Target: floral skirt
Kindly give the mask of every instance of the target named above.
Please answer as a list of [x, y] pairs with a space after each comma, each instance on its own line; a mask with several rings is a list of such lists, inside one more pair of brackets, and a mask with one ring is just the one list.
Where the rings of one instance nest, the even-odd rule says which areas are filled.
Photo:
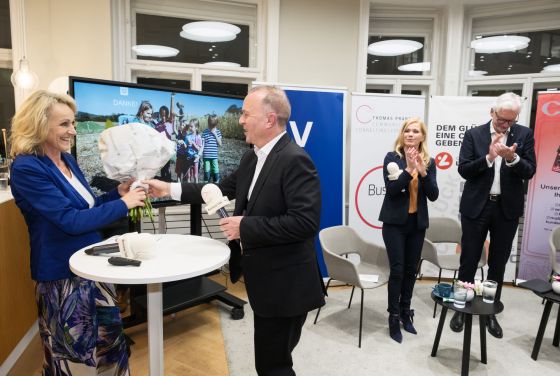
[[47, 376], [72, 375], [129, 375], [127, 351], [119, 309], [116, 305], [114, 285], [95, 282], [75, 276], [71, 278], [45, 282], [37, 282], [35, 290], [39, 316], [39, 329], [44, 352], [43, 375]]

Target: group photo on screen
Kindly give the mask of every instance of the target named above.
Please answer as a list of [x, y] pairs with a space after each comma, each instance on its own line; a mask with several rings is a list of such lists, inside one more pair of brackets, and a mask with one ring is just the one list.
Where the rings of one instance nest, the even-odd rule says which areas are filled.
[[249, 147], [245, 142], [243, 130], [239, 123], [243, 101], [241, 97], [230, 96], [200, 92], [180, 91], [176, 89], [156, 88], [142, 85], [70, 77], [70, 93], [77, 102], [75, 155], [79, 164], [92, 187], [101, 193], [110, 190], [119, 183], [105, 176], [98, 148], [99, 135], [106, 129], [130, 123], [142, 123], [163, 134], [175, 144], [175, 152], [169, 162], [162, 167], [156, 178], [170, 182], [217, 182], [236, 168], [242, 155]]

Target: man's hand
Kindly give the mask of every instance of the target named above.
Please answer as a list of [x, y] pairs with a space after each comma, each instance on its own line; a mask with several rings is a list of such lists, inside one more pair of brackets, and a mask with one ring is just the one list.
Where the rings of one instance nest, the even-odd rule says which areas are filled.
[[500, 133], [496, 133], [496, 134], [492, 140], [491, 144], [490, 144], [488, 153], [487, 157], [490, 162], [493, 162], [498, 155], [497, 149], [500, 148], [501, 142], [501, 140], [503, 136], [504, 135]]
[[244, 216], [234, 216], [220, 219], [219, 224], [221, 230], [228, 240], [240, 239], [240, 223]]
[[149, 185], [149, 188], [148, 193], [153, 197], [165, 197], [170, 195], [170, 183], [161, 181], [156, 179], [149, 179], [151, 180], [146, 180], [141, 182]]
[[510, 147], [508, 147], [502, 144], [500, 148], [498, 148], [497, 153], [504, 159], [508, 162], [513, 162], [513, 161], [515, 157], [515, 153], [517, 146], [516, 142]]

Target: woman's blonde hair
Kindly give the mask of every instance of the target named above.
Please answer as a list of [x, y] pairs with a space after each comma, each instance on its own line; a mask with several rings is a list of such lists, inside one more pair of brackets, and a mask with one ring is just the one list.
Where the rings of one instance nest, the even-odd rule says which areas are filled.
[[20, 154], [43, 154], [43, 145], [47, 138], [49, 130], [48, 122], [51, 109], [57, 102], [69, 106], [75, 114], [77, 108], [74, 100], [69, 95], [53, 93], [43, 90], [38, 90], [29, 96], [23, 103], [12, 119], [11, 132], [11, 150], [10, 155], [14, 158]]
[[401, 128], [398, 136], [395, 142], [394, 150], [402, 159], [404, 156], [404, 133], [407, 127], [412, 124], [416, 123], [420, 125], [420, 130], [425, 139], [419, 143], [418, 150], [426, 166], [428, 166], [430, 162], [430, 157], [428, 151], [427, 144], [427, 128], [425, 124], [421, 119], [417, 117], [413, 117], [405, 120]]

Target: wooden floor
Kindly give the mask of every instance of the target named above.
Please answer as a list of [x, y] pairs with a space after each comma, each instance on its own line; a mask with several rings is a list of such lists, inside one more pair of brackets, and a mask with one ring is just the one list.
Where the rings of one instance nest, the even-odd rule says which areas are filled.
[[[220, 322], [219, 310], [224, 310], [230, 308], [216, 302], [215, 303], [205, 304], [182, 311], [173, 316], [169, 315], [164, 318], [164, 351], [165, 375], [206, 376], [225, 376], [229, 375], [226, 356]], [[133, 376], [149, 375], [148, 365], [147, 330], [146, 323], [135, 327], [129, 328], [124, 331], [136, 342], [131, 348], [130, 369]], [[14, 376], [41, 376], [42, 351], [39, 338], [37, 334], [28, 347], [8, 374]], [[244, 285], [238, 282], [234, 285], [229, 284], [227, 292], [246, 300]], [[226, 277], [220, 274], [210, 278], [226, 286]]]

